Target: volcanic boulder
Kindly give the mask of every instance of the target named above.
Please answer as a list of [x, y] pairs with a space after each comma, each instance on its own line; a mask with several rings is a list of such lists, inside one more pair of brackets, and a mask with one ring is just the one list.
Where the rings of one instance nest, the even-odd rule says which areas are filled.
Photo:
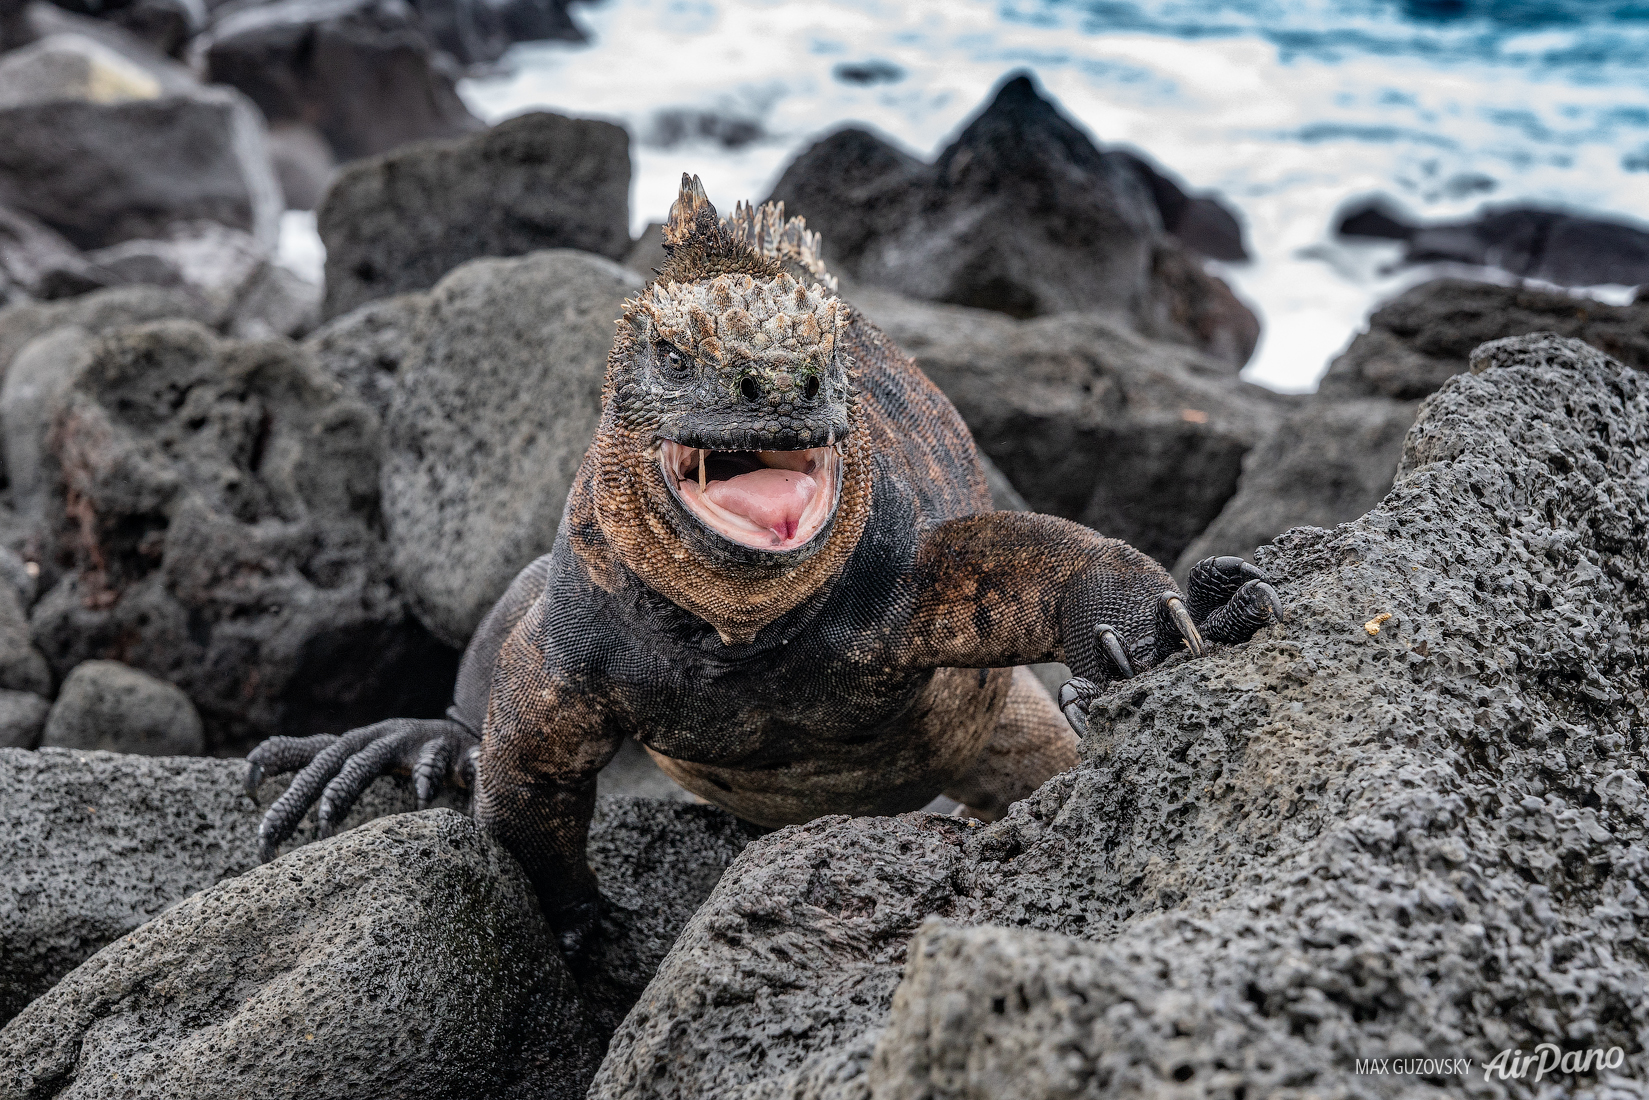
[[1165, 231], [1156, 202], [1134, 155], [1102, 151], [1023, 75], [1010, 80], [932, 165], [917, 161], [863, 130], [849, 129], [823, 138], [786, 168], [771, 196], [822, 234], [826, 258], [840, 274], [914, 298], [994, 310], [1022, 318], [1072, 311], [1105, 311], [1129, 318], [1146, 333], [1199, 347], [1238, 368], [1248, 360], [1259, 334], [1258, 322], [1221, 281], [1212, 277]]
[[862, 286], [848, 292], [849, 299], [908, 353], [958, 408], [980, 448], [1003, 473], [1031, 510], [1064, 516], [1126, 541], [1168, 565], [1212, 522], [1237, 489], [1246, 453], [1269, 436], [1291, 402], [1231, 376], [1228, 366], [1181, 345], [1141, 337], [1116, 320], [1093, 314], [1066, 314], [1020, 322], [993, 312], [914, 301]]
[[[1116, 1087], [1136, 1092], [1358, 1093], [1357, 1058], [1471, 1058], [1474, 1076], [1503, 1049], [1641, 1050], [1649, 1025], [1639, 927], [1649, 914], [1649, 801], [1644, 792], [1647, 652], [1638, 625], [1649, 612], [1649, 390], [1640, 374], [1575, 341], [1540, 334], [1492, 343], [1427, 403], [1407, 441], [1396, 487], [1373, 512], [1335, 532], [1298, 528], [1260, 556], [1291, 614], [1249, 643], [1166, 665], [1114, 686], [1092, 705], [1082, 762], [987, 827], [929, 815], [817, 821], [757, 840], [723, 877], [614, 1039], [591, 1096], [985, 1097], [1011, 1079], [1015, 1094], [1096, 1096]], [[1554, 1082], [1563, 1091], [1630, 1083], [1597, 1067]], [[962, 928], [911, 935], [930, 914]], [[1419, 1089], [1421, 1079], [1400, 1075], [1391, 1090]]]
[[34, 636], [60, 676], [88, 658], [119, 659], [184, 689], [204, 718], [209, 746], [237, 745], [274, 734], [334, 731], [389, 716], [436, 714], [446, 705], [456, 655], [435, 643], [410, 615], [390, 572], [378, 502], [380, 434], [376, 416], [320, 373], [310, 358], [290, 342], [224, 342], [194, 323], [177, 321], [126, 329], [92, 342], [48, 438], [53, 469], [34, 514], [56, 525], [47, 531], [56, 564], [67, 571], [33, 609]]
[[599, 421], [602, 380], [622, 302], [642, 285], [637, 276], [609, 260], [569, 250], [551, 250], [516, 259], [474, 261], [453, 272], [431, 292], [418, 315], [409, 357], [402, 363], [389, 415], [383, 474], [385, 525], [394, 571], [418, 616], [437, 637], [461, 646], [521, 568], [552, 547], [567, 493]]
[[447, 143], [425, 143], [347, 168], [332, 186], [318, 213], [318, 227], [327, 250], [324, 316], [330, 319], [373, 299], [431, 287], [452, 268], [471, 258], [515, 256], [542, 249], [570, 248], [619, 259], [629, 250], [628, 201], [630, 170], [627, 134], [611, 123], [534, 113], [511, 119], [475, 136]]
[[189, 699], [177, 688], [118, 662], [93, 660], [78, 665], [67, 675], [45, 726], [40, 744], [48, 747], [105, 750], [154, 756], [198, 755], [205, 749], [201, 719]]

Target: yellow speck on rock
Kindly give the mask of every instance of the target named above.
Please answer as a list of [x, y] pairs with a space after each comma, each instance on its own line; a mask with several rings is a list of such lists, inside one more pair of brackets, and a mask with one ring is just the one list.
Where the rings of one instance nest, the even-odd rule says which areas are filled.
[[1393, 617], [1391, 613], [1382, 612], [1364, 624], [1363, 628], [1368, 635], [1373, 636], [1379, 634], [1381, 624], [1389, 620]]

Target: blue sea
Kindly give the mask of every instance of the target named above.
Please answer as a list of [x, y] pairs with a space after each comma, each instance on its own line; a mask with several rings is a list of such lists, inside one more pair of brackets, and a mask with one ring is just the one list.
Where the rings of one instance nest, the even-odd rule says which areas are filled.
[[[683, 169], [701, 174], [717, 204], [762, 197], [793, 156], [817, 137], [849, 122], [871, 126], [916, 155], [934, 156], [1011, 70], [1026, 69], [1099, 143], [1133, 145], [1196, 188], [1221, 192], [1245, 219], [1254, 261], [1218, 269], [1262, 316], [1266, 336], [1244, 377], [1281, 390], [1308, 391], [1378, 301], [1437, 271], [1395, 271], [1396, 245], [1338, 243], [1330, 233], [1334, 212], [1347, 199], [1380, 192], [1427, 219], [1468, 214], [1485, 203], [1540, 202], [1634, 220], [1649, 220], [1649, 1], [1521, 0], [1007, 0], [1000, 2], [837, 0], [606, 0], [573, 8], [590, 41], [518, 46], [492, 75], [465, 81], [459, 91], [477, 114], [492, 121], [537, 108], [622, 122], [634, 136], [633, 228], [663, 218]], [[1620, 301], [1625, 288], [1601, 287], [1587, 293]]]

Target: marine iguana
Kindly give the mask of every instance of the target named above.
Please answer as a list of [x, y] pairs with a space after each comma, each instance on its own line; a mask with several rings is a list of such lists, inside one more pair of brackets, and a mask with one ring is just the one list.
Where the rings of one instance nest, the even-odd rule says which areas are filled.
[[[993, 511], [974, 441], [953, 406], [889, 339], [838, 295], [815, 235], [773, 203], [719, 218], [696, 177], [685, 177], [664, 232], [667, 261], [624, 311], [606, 367], [601, 423], [575, 479], [552, 550], [518, 575], [469, 642], [446, 719], [386, 721], [344, 734], [270, 738], [249, 755], [248, 790], [266, 775], [299, 772], [260, 825], [265, 860], [316, 800], [322, 831], [330, 831], [377, 775], [411, 772], [423, 805], [447, 782], [472, 789], [475, 816], [521, 861], [567, 954], [580, 953], [599, 913], [599, 887], [583, 856], [599, 771], [631, 736], [683, 787], [759, 826], [776, 827], [834, 813], [881, 815], [920, 809], [942, 791], [987, 820], [1077, 761], [1077, 736], [1098, 683], [1131, 676], [1180, 650], [1244, 641], [1283, 610], [1257, 568], [1237, 558], [1207, 559], [1193, 570], [1183, 595], [1163, 567], [1130, 546], [1055, 516]], [[1024, 664], [1063, 659], [1078, 675], [1061, 690], [1062, 713]]]

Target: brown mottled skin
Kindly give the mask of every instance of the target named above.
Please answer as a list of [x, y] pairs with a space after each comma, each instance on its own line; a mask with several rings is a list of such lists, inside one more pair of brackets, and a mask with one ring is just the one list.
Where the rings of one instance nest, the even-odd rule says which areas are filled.
[[[943, 792], [989, 820], [1077, 760], [1073, 729], [1024, 665], [1061, 659], [1083, 677], [1067, 689], [1079, 703], [1094, 682], [1130, 674], [1199, 639], [1189, 617], [1216, 641], [1242, 641], [1279, 609], [1253, 567], [1231, 558], [1201, 566], [1185, 601], [1164, 569], [1130, 546], [1054, 516], [993, 512], [975, 445], [955, 410], [903, 352], [854, 311], [813, 365], [783, 370], [822, 380], [811, 401], [750, 354], [690, 355], [677, 367], [653, 323], [631, 310], [609, 355], [603, 418], [574, 483], [554, 547], [516, 580], [471, 641], [448, 720], [418, 723], [397, 720], [334, 738], [273, 739], [253, 754], [253, 774], [303, 769], [264, 824], [270, 851], [318, 797], [323, 825], [340, 819], [366, 783], [386, 770], [412, 770], [424, 798], [448, 775], [475, 787], [474, 814], [521, 860], [567, 950], [577, 952], [597, 913], [598, 886], [583, 856], [599, 771], [631, 736], [683, 787], [751, 822], [775, 828], [832, 813], [889, 814], [919, 809]], [[732, 543], [698, 521], [673, 494], [658, 463], [660, 438], [697, 448], [784, 451], [834, 445], [842, 460], [840, 499], [831, 522], [803, 548], [774, 553]], [[700, 284], [722, 276], [788, 288], [823, 274], [810, 252], [754, 247], [736, 228], [772, 211], [738, 211], [729, 231], [692, 180], [671, 214], [669, 258], [655, 284]], [[737, 389], [745, 376], [761, 380], [766, 406]], [[1108, 656], [1097, 640], [1108, 629], [1123, 656]], [[726, 323], [694, 317], [704, 336]], [[809, 242], [793, 222], [786, 243]]]

